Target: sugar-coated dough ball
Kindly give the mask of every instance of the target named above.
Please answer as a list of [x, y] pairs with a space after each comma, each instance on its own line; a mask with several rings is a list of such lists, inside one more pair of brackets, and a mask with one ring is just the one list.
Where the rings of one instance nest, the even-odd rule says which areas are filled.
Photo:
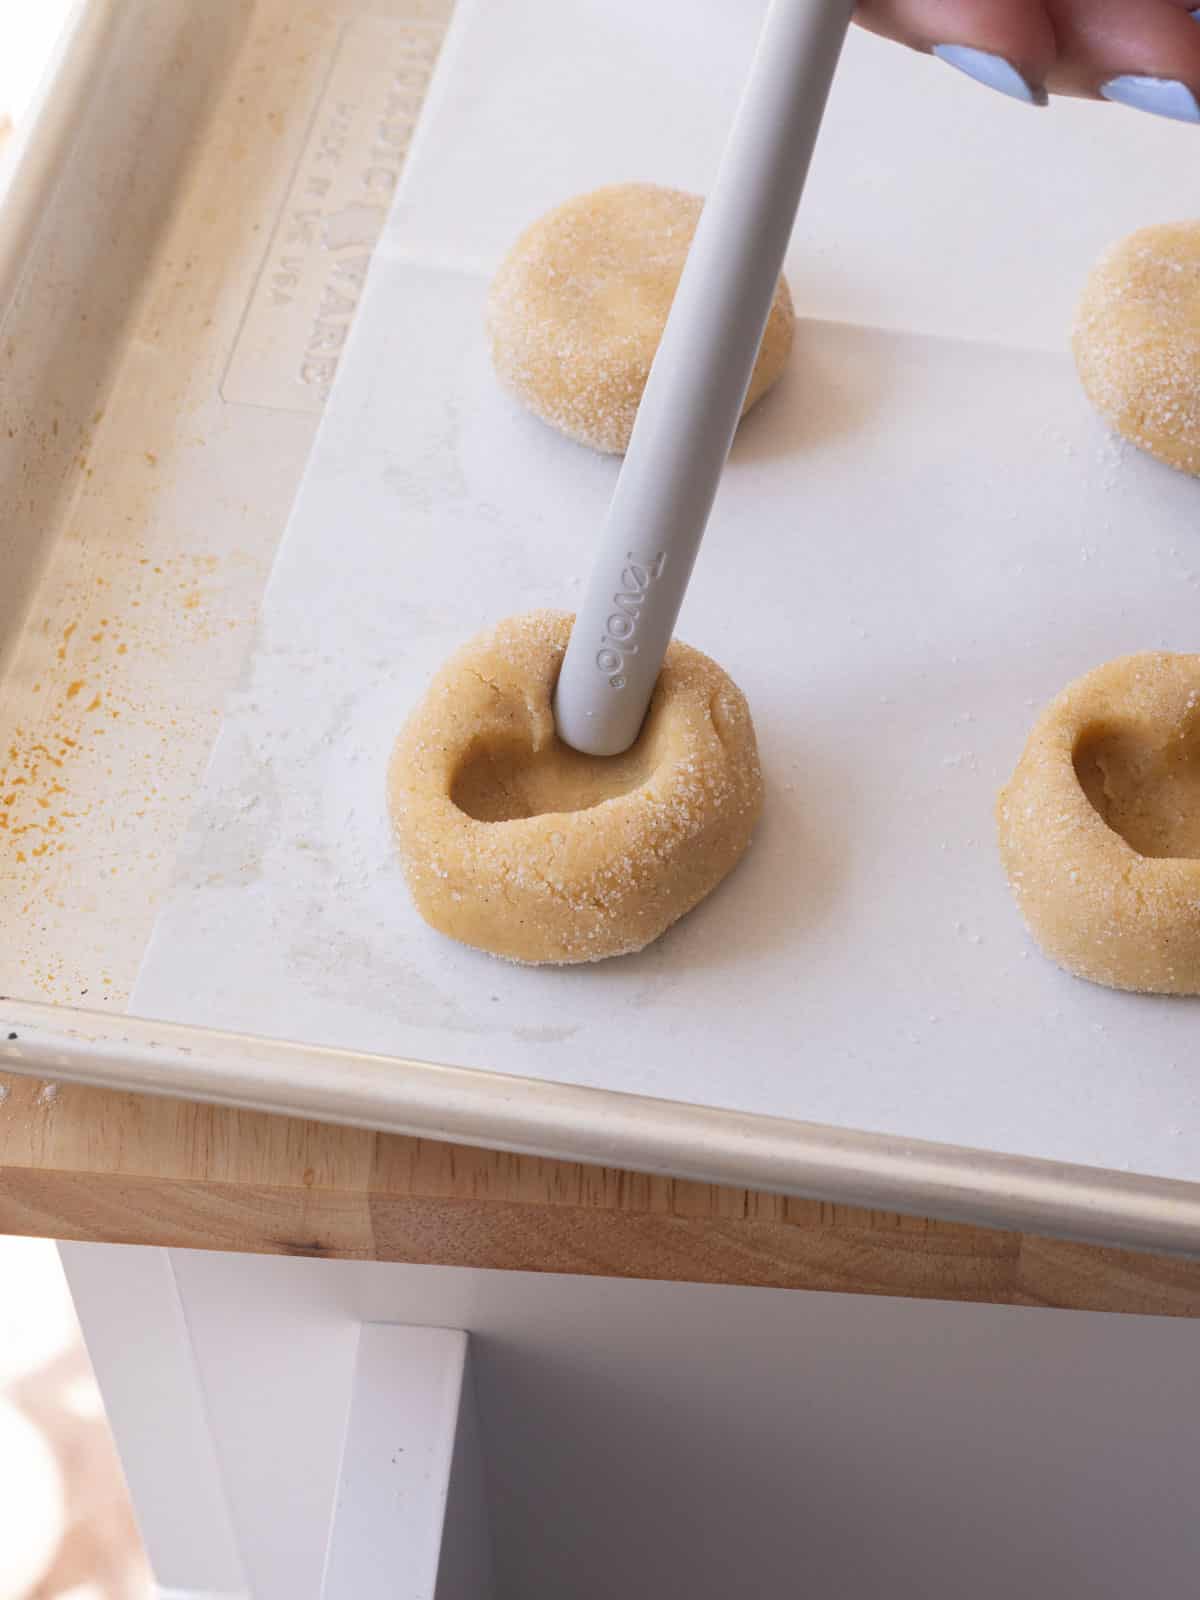
[[551, 700], [574, 617], [558, 612], [536, 612], [507, 620], [463, 647], [441, 670], [397, 743], [390, 769], [389, 800], [409, 887], [422, 917], [435, 929], [467, 944], [522, 963], [580, 963], [638, 951], [700, 902], [731, 871], [748, 845], [762, 805], [762, 780], [753, 726], [743, 694], [712, 660], [678, 641], [671, 643], [643, 730], [634, 748], [620, 757], [596, 758], [580, 754], [557, 740]]
[[1114, 988], [1165, 994], [1200, 994], [1200, 655], [1149, 653], [1125, 657], [1098, 668], [1067, 687], [1041, 716], [998, 806], [999, 843], [1005, 868], [1028, 926], [1046, 953], [1071, 973]]
[[[535, 415], [577, 441], [604, 452], [624, 453], [702, 208], [700, 197], [650, 184], [625, 184], [604, 188], [564, 203], [528, 228], [502, 263], [491, 288], [487, 319], [493, 362], [503, 384]], [[787, 283], [781, 277], [742, 414], [781, 377], [793, 343], [794, 313]]]
[[1148, 226], [1107, 251], [1091, 274], [1078, 311], [1074, 335], [1074, 351], [1082, 385], [1097, 409], [1122, 436], [1167, 464], [1200, 476], [1200, 222]]

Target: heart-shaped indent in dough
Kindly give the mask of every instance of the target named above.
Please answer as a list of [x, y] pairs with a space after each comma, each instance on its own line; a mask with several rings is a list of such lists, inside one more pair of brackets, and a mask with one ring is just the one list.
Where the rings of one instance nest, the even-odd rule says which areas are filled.
[[1151, 731], [1136, 724], [1104, 723], [1085, 729], [1076, 744], [1073, 759], [1076, 773], [1088, 800], [1107, 825], [1143, 857], [1200, 859], [1200, 709], [1198, 705], [1181, 727]]

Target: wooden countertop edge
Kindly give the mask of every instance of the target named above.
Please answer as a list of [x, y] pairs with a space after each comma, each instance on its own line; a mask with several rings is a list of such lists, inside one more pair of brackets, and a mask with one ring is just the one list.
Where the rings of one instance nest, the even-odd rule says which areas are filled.
[[719, 1203], [706, 1215], [574, 1203], [338, 1190], [91, 1172], [42, 1172], [0, 1167], [0, 1231], [88, 1241], [710, 1283], [1150, 1315], [1200, 1317], [1200, 1263], [868, 1212], [841, 1216], [841, 1209], [804, 1203], [802, 1216], [721, 1215]]
[[1200, 1318], [1200, 1262], [672, 1178], [157, 1097], [0, 1076], [0, 1231], [61, 1239], [854, 1293]]

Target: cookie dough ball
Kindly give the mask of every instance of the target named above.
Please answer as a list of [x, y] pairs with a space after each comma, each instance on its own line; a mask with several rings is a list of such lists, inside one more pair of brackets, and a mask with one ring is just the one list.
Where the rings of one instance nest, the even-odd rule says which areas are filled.
[[1114, 988], [1164, 994], [1200, 994], [1200, 656], [1153, 653], [1128, 656], [1096, 669], [1067, 687], [1042, 715], [998, 807], [999, 842], [1004, 865], [1029, 928], [1046, 953], [1071, 973]]
[[[526, 230], [500, 267], [491, 289], [487, 319], [493, 362], [501, 382], [535, 415], [577, 441], [603, 452], [624, 453], [702, 208], [701, 198], [649, 184], [609, 186], [561, 205]], [[780, 378], [792, 347], [795, 319], [788, 285], [781, 277], [742, 414]]]
[[762, 804], [762, 780], [753, 726], [743, 694], [712, 660], [676, 641], [670, 647], [641, 735], [629, 753], [611, 758], [587, 757], [560, 743], [554, 730], [552, 695], [574, 618], [566, 613], [538, 612], [509, 619], [465, 646], [442, 668], [395, 747], [388, 795], [409, 887], [421, 915], [435, 929], [467, 944], [522, 963], [581, 963], [638, 951], [700, 902], [732, 869], [748, 846]]
[[1139, 231], [1109, 250], [1090, 276], [1078, 313], [1074, 335], [1074, 352], [1083, 387], [1102, 416], [1125, 438], [1175, 468], [1200, 476], [1200, 222], [1153, 226]]

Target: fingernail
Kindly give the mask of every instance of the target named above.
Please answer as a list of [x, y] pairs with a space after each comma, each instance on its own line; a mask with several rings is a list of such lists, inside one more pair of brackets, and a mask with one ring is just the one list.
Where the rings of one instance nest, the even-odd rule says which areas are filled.
[[933, 55], [975, 80], [1010, 97], [1032, 105], [1043, 106], [1047, 104], [1047, 94], [1043, 88], [1030, 85], [1023, 75], [1006, 59], [1001, 56], [963, 45], [939, 45], [932, 48]]
[[1107, 100], [1146, 112], [1179, 121], [1194, 123], [1200, 122], [1200, 105], [1191, 90], [1180, 81], [1137, 75], [1122, 75], [1103, 84], [1098, 92]]

